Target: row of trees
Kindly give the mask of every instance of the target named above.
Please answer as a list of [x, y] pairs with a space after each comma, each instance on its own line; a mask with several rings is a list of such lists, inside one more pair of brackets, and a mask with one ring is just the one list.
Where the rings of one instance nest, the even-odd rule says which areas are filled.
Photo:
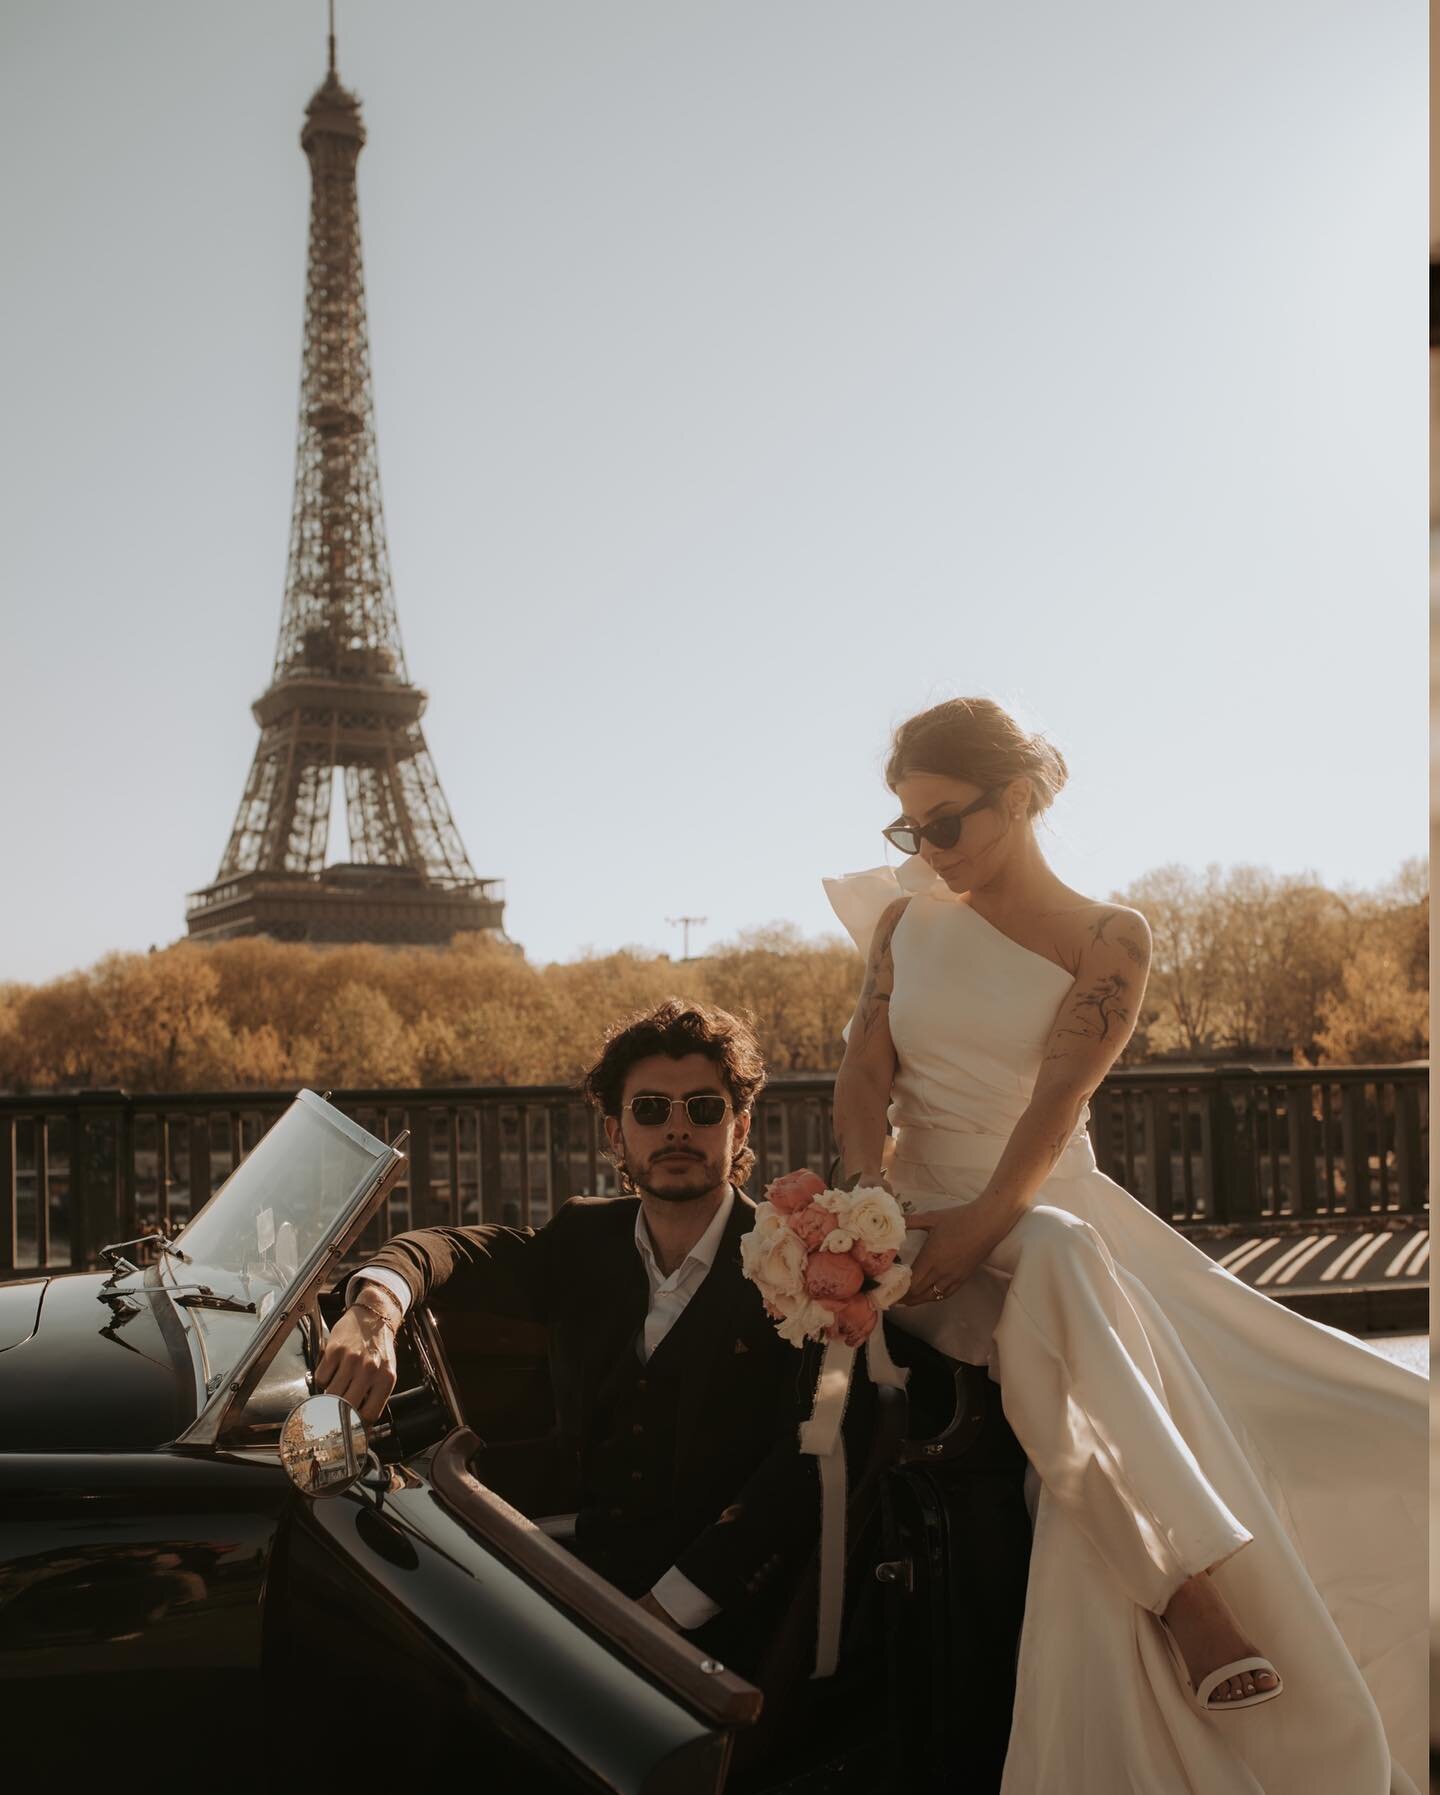
[[0, 987], [0, 1089], [119, 1086], [137, 1090], [387, 1086], [561, 1082], [576, 1079], [594, 1059], [606, 1028], [620, 1016], [674, 994], [753, 1014], [772, 1069], [822, 1069], [838, 1063], [839, 1037], [858, 990], [859, 960], [847, 942], [806, 943], [790, 928], [760, 931], [700, 959], [681, 963], [628, 951], [538, 967], [478, 937], [460, 937], [445, 951], [369, 946], [317, 948], [254, 938], [205, 946], [183, 943], [144, 955], [114, 953], [94, 967], [36, 987]]
[[1311, 1063], [1359, 1063], [1420, 1057], [1429, 1050], [1429, 888], [1426, 862], [1414, 858], [1378, 890], [1334, 892], [1310, 878], [1276, 876], [1263, 869], [1210, 867], [1202, 874], [1176, 866], [1156, 870], [1117, 896], [1145, 913], [1153, 932], [1153, 957], [1144, 1013], [1129, 1053], [1132, 1059], [1167, 1053], [1288, 1053]]
[[[109, 956], [93, 968], [37, 986], [0, 986], [0, 1090], [116, 1086], [140, 1090], [550, 1083], [573, 1081], [593, 1059], [606, 1027], [621, 1015], [674, 994], [752, 1014], [771, 1070], [824, 1071], [835, 1068], [862, 973], [860, 958], [844, 939], [806, 940], [790, 925], [751, 932], [690, 962], [628, 951], [539, 966], [475, 937], [459, 937], [449, 949], [319, 948], [254, 939]], [[1116, 898], [1139, 907], [1151, 921], [1156, 949], [1145, 1007], [1126, 1058], [1131, 1064], [1163, 1054], [1280, 1053], [1317, 1063], [1407, 1059], [1428, 1051], [1428, 890], [1424, 864], [1416, 860], [1380, 891], [1343, 894], [1255, 869], [1159, 869]]]

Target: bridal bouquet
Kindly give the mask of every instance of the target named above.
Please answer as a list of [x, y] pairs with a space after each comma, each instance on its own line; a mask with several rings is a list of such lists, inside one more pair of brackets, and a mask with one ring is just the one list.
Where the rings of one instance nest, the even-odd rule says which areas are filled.
[[798, 1347], [811, 1338], [824, 1343], [812, 1414], [799, 1428], [799, 1450], [818, 1459], [821, 1517], [815, 1677], [827, 1677], [836, 1671], [843, 1614], [847, 1474], [842, 1428], [857, 1350], [863, 1346], [869, 1376], [874, 1383], [903, 1387], [907, 1374], [891, 1362], [878, 1317], [909, 1288], [911, 1272], [896, 1259], [907, 1230], [898, 1202], [882, 1188], [829, 1189], [814, 1172], [798, 1169], [768, 1185], [751, 1230], [741, 1240], [743, 1271], [757, 1287], [781, 1337]]
[[907, 1291], [912, 1274], [896, 1259], [907, 1230], [897, 1201], [883, 1188], [830, 1189], [810, 1170], [797, 1170], [775, 1180], [766, 1189], [750, 1232], [740, 1240], [744, 1273], [756, 1284], [781, 1337], [797, 1347], [809, 1338], [856, 1348], [867, 1341], [882, 1314]]

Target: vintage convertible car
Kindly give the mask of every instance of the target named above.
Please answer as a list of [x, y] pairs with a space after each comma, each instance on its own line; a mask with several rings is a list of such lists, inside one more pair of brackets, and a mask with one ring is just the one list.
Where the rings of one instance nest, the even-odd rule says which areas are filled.
[[1003, 1759], [1028, 1545], [1018, 1451], [983, 1378], [919, 1363], [909, 1398], [887, 1392], [870, 1462], [851, 1468], [847, 1631], [837, 1676], [811, 1679], [813, 1569], [776, 1640], [771, 1698], [651, 1618], [567, 1551], [567, 1493], [551, 1440], [543, 1342], [511, 1322], [413, 1312], [399, 1340], [400, 1378], [383, 1424], [366, 1439], [352, 1410], [313, 1390], [310, 1376], [339, 1303], [340, 1269], [404, 1169], [403, 1141], [388, 1147], [313, 1093], [304, 1092], [180, 1234], [106, 1248], [111, 1270], [0, 1284], [0, 1690], [7, 1771], [131, 1765], [151, 1750], [200, 1753], [199, 1789], [349, 1768], [405, 1774], [470, 1765], [486, 1789], [649, 1792], [989, 1789]]

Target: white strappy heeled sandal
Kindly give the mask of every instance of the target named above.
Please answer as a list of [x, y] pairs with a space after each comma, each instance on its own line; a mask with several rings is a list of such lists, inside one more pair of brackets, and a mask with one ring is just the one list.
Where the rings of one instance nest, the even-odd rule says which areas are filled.
[[[1193, 1704], [1203, 1713], [1216, 1714], [1255, 1706], [1279, 1696], [1284, 1690], [1283, 1679], [1272, 1662], [1261, 1656], [1248, 1656], [1223, 1665], [1204, 1677], [1197, 1691], [1191, 1680], [1183, 1655], [1168, 1626], [1162, 1620], [1161, 1630], [1176, 1667], [1180, 1682]], [[1235, 1698], [1212, 1703], [1209, 1699], [1216, 1689], [1231, 1678], [1259, 1671], [1269, 1672], [1276, 1680], [1274, 1687]]]

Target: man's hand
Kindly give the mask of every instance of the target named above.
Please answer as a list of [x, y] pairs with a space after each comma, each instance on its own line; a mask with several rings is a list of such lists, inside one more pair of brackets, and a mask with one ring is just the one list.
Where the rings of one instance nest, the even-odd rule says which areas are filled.
[[682, 1631], [677, 1622], [654, 1597], [652, 1593], [648, 1592], [637, 1599], [637, 1605], [646, 1612], [661, 1622], [671, 1630], [678, 1632]]
[[365, 1283], [331, 1333], [315, 1373], [316, 1387], [351, 1403], [367, 1425], [377, 1422], [395, 1385], [397, 1374], [393, 1335], [404, 1315], [392, 1294], [375, 1284]]

